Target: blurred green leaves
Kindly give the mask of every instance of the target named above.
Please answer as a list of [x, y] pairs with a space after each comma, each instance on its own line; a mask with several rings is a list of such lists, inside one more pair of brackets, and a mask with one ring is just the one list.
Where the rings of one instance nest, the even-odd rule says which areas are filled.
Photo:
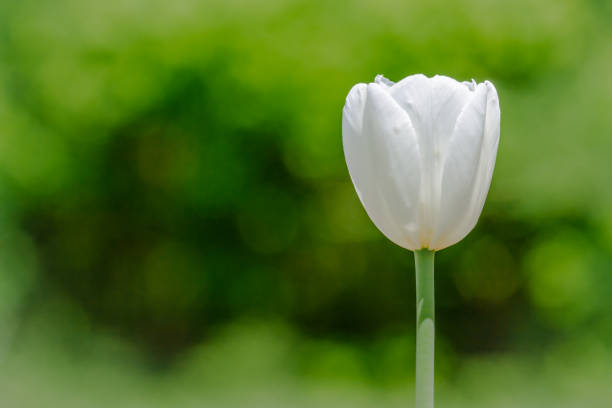
[[[395, 80], [415, 72], [495, 81], [502, 105], [502, 132], [498, 163], [489, 200], [475, 233], [459, 246], [439, 254], [439, 313], [448, 323], [443, 336], [457, 349], [467, 351], [511, 348], [515, 339], [533, 338], [546, 344], [550, 327], [567, 333], [582, 323], [609, 333], [600, 310], [611, 306], [604, 295], [612, 286], [606, 272], [612, 261], [608, 216], [612, 195], [608, 186], [611, 119], [606, 110], [612, 102], [609, 75], [612, 59], [605, 9], [601, 2], [554, 1], [501, 3], [476, 0], [418, 2], [232, 1], [44, 1], [0, 2], [0, 218], [10, 220], [5, 229], [8, 236], [25, 237], [29, 250], [6, 246], [6, 257], [36, 266], [17, 294], [39, 285], [42, 298], [60, 296], [75, 301], [94, 322], [173, 355], [204, 338], [209, 329], [240, 316], [282, 317], [312, 334], [378, 337], [413, 320], [411, 255], [385, 242], [368, 220], [350, 185], [340, 141], [340, 111], [346, 94], [354, 83], [368, 81], [380, 72]], [[18, 266], [6, 268], [21, 283]]]
[[105, 0], [0, 0], [0, 353], [2, 406], [134, 406], [259, 406], [334, 407], [407, 406], [413, 362], [414, 281], [412, 255], [384, 240], [365, 214], [353, 190], [344, 162], [340, 132], [340, 111], [349, 88], [382, 73], [394, 81], [414, 72], [493, 81], [499, 90], [502, 113], [501, 143], [491, 191], [478, 227], [465, 240], [437, 255], [438, 393], [440, 405], [480, 407], [603, 406], [610, 400], [612, 249], [611, 131], [612, 81], [611, 8], [606, 0], [493, 2], [485, 0], [410, 2], [391, 1], [222, 0]]

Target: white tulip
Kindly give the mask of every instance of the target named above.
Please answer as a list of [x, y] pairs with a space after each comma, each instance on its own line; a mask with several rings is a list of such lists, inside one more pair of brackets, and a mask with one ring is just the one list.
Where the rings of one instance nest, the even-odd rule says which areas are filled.
[[367, 213], [379, 230], [394, 243], [411, 250], [427, 249], [440, 250], [461, 240], [473, 229], [481, 213], [491, 180], [499, 141], [500, 112], [497, 92], [492, 83], [459, 82], [449, 77], [437, 76], [431, 78], [418, 74], [394, 83], [379, 75], [372, 84], [356, 84], [348, 94], [343, 111], [342, 129], [344, 152], [350, 175], [358, 195]]

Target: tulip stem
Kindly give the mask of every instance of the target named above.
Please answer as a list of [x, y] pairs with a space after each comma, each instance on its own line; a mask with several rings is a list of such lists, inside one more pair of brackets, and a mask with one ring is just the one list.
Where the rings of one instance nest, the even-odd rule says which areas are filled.
[[435, 308], [434, 303], [434, 256], [435, 252], [427, 249], [414, 251], [416, 271], [416, 320], [417, 324], [416, 345], [416, 408], [434, 408], [434, 324], [435, 320], [434, 315]]

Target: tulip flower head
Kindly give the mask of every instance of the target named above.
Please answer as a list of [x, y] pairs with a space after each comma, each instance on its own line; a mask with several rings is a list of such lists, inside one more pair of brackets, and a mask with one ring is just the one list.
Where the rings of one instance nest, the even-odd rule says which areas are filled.
[[355, 85], [348, 94], [343, 111], [342, 130], [345, 157], [353, 184], [366, 211], [379, 230], [394, 243], [411, 250], [425, 249], [440, 250], [460, 241], [473, 229], [481, 213], [489, 188], [495, 163], [499, 138], [500, 112], [497, 92], [492, 83], [459, 82], [446, 76], [435, 76], [431, 78], [418, 74], [394, 83], [379, 75], [373, 83]]

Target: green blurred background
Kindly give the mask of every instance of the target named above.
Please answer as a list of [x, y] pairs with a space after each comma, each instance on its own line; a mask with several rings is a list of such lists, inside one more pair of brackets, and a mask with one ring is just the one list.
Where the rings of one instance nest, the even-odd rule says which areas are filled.
[[364, 213], [350, 182], [341, 146], [341, 111], [347, 91], [357, 82], [370, 82], [379, 72], [394, 80], [419, 72], [495, 82], [502, 107], [501, 142], [490, 194], [477, 227], [464, 241], [437, 254], [437, 404], [442, 407], [612, 407], [612, 63], [612, 2], [605, 0], [427, 1], [197, 0], [0, 0], [0, 407], [413, 407], [414, 323], [413, 255], [383, 238]]

